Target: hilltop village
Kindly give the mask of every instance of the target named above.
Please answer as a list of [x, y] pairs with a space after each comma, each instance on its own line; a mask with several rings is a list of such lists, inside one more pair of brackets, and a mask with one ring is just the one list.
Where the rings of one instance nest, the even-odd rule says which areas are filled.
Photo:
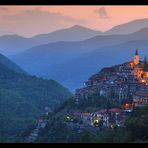
[[[103, 98], [109, 100], [107, 101], [113, 102], [119, 105], [119, 107], [104, 108], [98, 109], [94, 111], [88, 111], [81, 109], [81, 111], [76, 108], [75, 109], [69, 108], [66, 112], [66, 110], [58, 116], [61, 118], [60, 122], [63, 123], [72, 130], [76, 132], [78, 136], [85, 131], [90, 133], [96, 137], [100, 131], [112, 130], [117, 127], [124, 126], [124, 124], [128, 118], [133, 112], [134, 109], [138, 106], [144, 106], [148, 104], [148, 63], [146, 57], [145, 57], [144, 61], [140, 61], [138, 51], [137, 49], [134, 56], [134, 60], [119, 65], [111, 66], [113, 67], [104, 68], [98, 73], [91, 76], [85, 83], [84, 87], [76, 90], [74, 98], [75, 101], [74, 106], [79, 105], [81, 101], [83, 102], [87, 100], [92, 99], [94, 94], [99, 97], [103, 96]], [[34, 130], [25, 138], [24, 142], [33, 142], [37, 139], [40, 132], [43, 129], [48, 125], [49, 119], [46, 117], [51, 115], [51, 111], [49, 109], [42, 118], [37, 120]]]
[[[92, 95], [103, 96], [109, 100], [109, 101], [114, 102], [120, 105], [122, 105], [123, 103], [124, 108], [106, 108], [99, 110], [95, 112], [76, 112], [71, 116], [67, 116], [66, 120], [71, 122], [66, 122], [68, 126], [70, 126], [75, 127], [75, 128], [80, 130], [82, 128], [89, 129], [88, 127], [95, 128], [93, 127], [99, 126], [100, 128], [103, 127], [109, 128], [113, 128], [113, 126], [122, 126], [126, 120], [128, 116], [132, 113], [133, 109], [138, 106], [142, 106], [148, 104], [148, 63], [146, 57], [145, 57], [144, 61], [140, 61], [138, 50], [136, 50], [133, 61], [130, 61], [122, 64], [107, 68], [103, 68], [99, 73], [93, 75], [85, 82], [84, 87], [76, 90], [75, 95], [75, 100], [76, 104], [80, 104], [78, 103], [83, 100], [84, 101], [90, 99]], [[76, 120], [80, 121], [81, 124], [76, 123], [76, 124], [72, 121]]]
[[144, 61], [140, 61], [139, 59], [138, 50], [136, 50], [133, 61], [127, 62], [122, 64], [107, 68], [102, 69], [99, 73], [93, 75], [85, 82], [85, 86], [83, 88], [77, 89], [75, 95], [76, 101], [78, 104], [81, 99], [87, 99], [93, 94], [95, 94], [99, 96], [104, 96], [108, 98], [112, 101], [116, 102], [120, 104], [125, 101], [127, 100], [133, 104], [135, 105], [148, 104], [148, 63], [146, 57], [145, 57]]

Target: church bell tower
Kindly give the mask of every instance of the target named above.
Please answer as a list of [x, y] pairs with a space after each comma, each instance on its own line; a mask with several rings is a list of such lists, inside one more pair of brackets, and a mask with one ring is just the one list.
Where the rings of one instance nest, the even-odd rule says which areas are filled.
[[140, 64], [139, 63], [139, 58], [138, 51], [137, 48], [134, 56], [134, 65]]

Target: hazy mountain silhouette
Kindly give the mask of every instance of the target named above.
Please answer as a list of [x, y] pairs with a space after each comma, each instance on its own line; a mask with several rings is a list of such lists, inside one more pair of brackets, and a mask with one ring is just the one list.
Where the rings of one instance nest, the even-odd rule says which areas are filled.
[[144, 28], [148, 27], [148, 18], [143, 18], [145, 19], [140, 19], [134, 20], [129, 22], [114, 26], [114, 27], [103, 33], [106, 35], [117, 34], [127, 34], [135, 32], [143, 28]]
[[0, 54], [0, 63], [2, 64], [11, 70], [12, 70], [19, 73], [26, 73], [26, 72], [14, 63], [6, 57], [4, 55]]
[[0, 31], [0, 36], [7, 35], [14, 35], [15, 33], [7, 31]]
[[[63, 41], [79, 41], [86, 40], [86, 45], [90, 46], [89, 45], [89, 41], [92, 40], [98, 42], [98, 40], [96, 37], [97, 35], [99, 39], [100, 38], [101, 44], [100, 42], [96, 45], [100, 47], [102, 46], [102, 43], [103, 41], [105, 45], [106, 39], [107, 39], [108, 42], [108, 38], [111, 38], [109, 43], [107, 43], [107, 45], [112, 44], [110, 45], [114, 44], [114, 39], [112, 39], [112, 35], [117, 35], [122, 34], [120, 35], [132, 33], [141, 30], [139, 29], [147, 28], [148, 26], [148, 19], [147, 18], [143, 19], [142, 19], [131, 21], [130, 22], [118, 25], [105, 32], [96, 31], [79, 25], [77, 25], [64, 29], [62, 29], [45, 34], [41, 34], [34, 36], [30, 38], [27, 38], [12, 34], [4, 35], [5, 36], [0, 36], [0, 52], [6, 55], [13, 55], [21, 52], [25, 50], [38, 45], [56, 42]], [[120, 44], [120, 38], [115, 42], [118, 42], [118, 40]], [[96, 39], [89, 39], [91, 38], [95, 37], [94, 38]], [[104, 37], [103, 39], [101, 36], [104, 36]], [[108, 37], [105, 38], [105, 37], [106, 36]], [[88, 42], [87, 40], [88, 38]]]
[[3, 54], [7, 55], [11, 55], [19, 53], [27, 49], [40, 44], [41, 43], [39, 43], [28, 38], [23, 37], [18, 35], [2, 35], [4, 36], [0, 36], [0, 52]]
[[97, 35], [99, 35], [102, 33], [99, 31], [95, 31], [91, 29], [78, 25], [74, 25], [74, 26], [68, 28], [55, 31], [50, 33], [44, 34], [40, 34], [33, 37], [31, 39], [38, 42], [44, 43], [48, 43], [62, 41], [78, 41], [90, 38]]
[[[100, 65], [105, 66], [105, 62], [109, 62], [110, 65], [114, 61], [116, 62], [112, 64], [116, 64], [121, 61], [115, 60], [117, 58], [125, 60], [119, 57], [123, 55], [117, 55], [118, 52], [115, 53], [115, 49], [118, 48], [119, 51], [125, 52], [127, 58], [129, 53], [125, 51], [128, 50], [133, 49], [137, 47], [144, 49], [148, 46], [147, 42], [145, 41], [148, 37], [148, 28], [145, 28], [133, 33], [128, 35], [114, 35], [102, 36], [104, 35], [94, 37], [83, 41], [76, 42], [58, 42], [34, 47], [29, 49], [22, 53], [15, 56], [11, 57], [15, 62], [21, 66], [28, 72], [42, 77], [55, 79], [63, 84], [67, 87], [73, 89], [83, 83], [81, 82], [87, 78], [84, 78], [90, 75], [90, 74], [95, 72], [95, 70], [99, 70]], [[103, 55], [108, 55], [109, 57], [116, 56], [112, 59], [108, 59]], [[93, 57], [88, 56], [93, 54], [97, 50], [102, 52], [96, 52]], [[125, 44], [125, 49], [120, 47], [120, 45]], [[95, 60], [94, 64], [91, 62]], [[86, 63], [83, 66], [82, 63]], [[111, 48], [115, 46], [115, 48]]]

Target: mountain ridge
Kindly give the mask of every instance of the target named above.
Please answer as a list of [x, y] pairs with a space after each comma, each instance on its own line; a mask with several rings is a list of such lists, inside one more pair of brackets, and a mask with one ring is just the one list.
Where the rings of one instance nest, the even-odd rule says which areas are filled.
[[138, 19], [134, 20], [124, 23], [117, 25], [108, 30], [104, 32], [105, 35], [116, 34], [126, 34], [133, 33], [143, 28], [148, 27], [148, 18], [144, 18], [142, 19]]
[[0, 55], [0, 63], [7, 67], [11, 70], [15, 71], [15, 72], [27, 74], [27, 72], [26, 72], [17, 65], [10, 60], [5, 56], [1, 54]]
[[[146, 49], [147, 43], [146, 39], [148, 38], [148, 28], [144, 28], [128, 35], [114, 35], [104, 36], [100, 35], [83, 41], [64, 42], [50, 43], [36, 48], [34, 47], [30, 50], [25, 51], [24, 53], [19, 55], [15, 57], [11, 57], [13, 61], [17, 63], [21, 66], [28, 72], [32, 73], [32, 74], [47, 78], [52, 78], [60, 82], [65, 86], [71, 89], [78, 87], [83, 84], [84, 78], [88, 78], [88, 75], [100, 68], [99, 62], [101, 66], [104, 63], [108, 64], [115, 64], [113, 59], [117, 59], [118, 63], [119, 61], [117, 53], [122, 53], [120, 60], [123, 54], [125, 59], [130, 56], [128, 55], [125, 57], [125, 53], [134, 48], [144, 48], [146, 53]], [[107, 55], [111, 57], [108, 62], [103, 58]], [[125, 44], [125, 49], [120, 45]], [[83, 76], [77, 74], [81, 72]], [[122, 48], [121, 51], [116, 49]], [[60, 72], [63, 75], [59, 75]], [[129, 46], [126, 45], [129, 44]], [[44, 48], [44, 53], [43, 51]]]
[[[33, 123], [35, 123], [36, 119], [45, 112], [45, 107], [51, 107], [49, 108], [54, 109], [57, 107], [65, 100], [72, 96], [71, 92], [66, 88], [57, 82], [53, 80], [48, 80], [41, 78], [22, 73], [20, 73], [6, 66], [8, 65], [3, 62], [2, 64], [0, 59], [0, 107], [0, 142], [14, 142], [18, 140], [21, 133]], [[0, 58], [1, 60], [1, 55]]]
[[32, 41], [31, 39], [23, 37], [19, 35], [2, 35], [4, 36], [0, 36], [0, 52], [3, 54], [8, 56], [9, 55], [13, 55], [21, 52], [28, 48], [30, 48], [34, 46], [41, 44], [35, 41]]
[[89, 28], [84, 27], [79, 25], [74, 25], [74, 26], [63, 29], [61, 29], [51, 32], [45, 34], [41, 34], [31, 37], [32, 40], [39, 42], [39, 41], [45, 44], [48, 43], [62, 41], [77, 41], [84, 40], [91, 37], [101, 34], [101, 32], [100, 31], [96, 31]]

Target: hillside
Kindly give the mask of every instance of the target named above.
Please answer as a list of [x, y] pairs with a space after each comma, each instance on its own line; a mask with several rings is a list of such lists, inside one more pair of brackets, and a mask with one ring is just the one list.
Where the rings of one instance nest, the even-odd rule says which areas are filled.
[[83, 27], [83, 26], [76, 25], [65, 29], [63, 29], [59, 30], [45, 34], [41, 34], [33, 37], [31, 39], [38, 42], [45, 43], [43, 44], [48, 43], [62, 41], [78, 41], [87, 39], [93, 37], [97, 35], [99, 35], [102, 33], [99, 31], [95, 31], [91, 29]]
[[[49, 122], [45, 129], [41, 130], [40, 134], [35, 142], [38, 143], [89, 143], [147, 143], [148, 139], [148, 133], [147, 135], [148, 125], [148, 106], [141, 107], [137, 107], [132, 114], [128, 115], [128, 117], [125, 122], [123, 126], [120, 127], [120, 126], [113, 129], [105, 129], [101, 131], [97, 132], [97, 134], [92, 134], [91, 130], [81, 130], [81, 132], [78, 132], [77, 129], [68, 126], [63, 121], [65, 115], [69, 115], [72, 110], [73, 113], [73, 111], [77, 112], [78, 111], [74, 104], [73, 100], [71, 99], [70, 99], [64, 103], [60, 108], [49, 117]], [[86, 105], [84, 109], [83, 107], [83, 111], [86, 111]], [[74, 123], [79, 121], [73, 121]], [[96, 128], [98, 127], [93, 127]]]
[[[64, 102], [52, 113], [51, 113], [47, 116], [46, 116], [49, 120], [47, 121], [49, 121], [47, 125], [44, 129], [40, 129], [40, 131], [37, 140], [33, 142], [49, 143], [63, 143], [80, 142], [81, 137], [83, 133], [77, 133], [77, 131], [74, 127], [74, 129], [72, 129], [64, 124], [64, 122], [66, 118], [67, 115], [71, 115], [74, 112], [88, 112], [95, 111], [102, 108], [107, 107], [108, 103], [107, 98], [103, 97], [92, 96], [92, 98], [90, 98], [87, 100], [82, 100], [80, 104], [78, 105], [75, 104], [75, 99], [76, 98], [72, 97]], [[30, 129], [28, 128], [25, 132], [25, 133], [21, 135], [21, 139], [24, 139], [26, 135], [30, 133], [28, 132], [31, 132], [31, 127]], [[110, 107], [116, 106], [118, 105], [112, 104], [110, 104]], [[74, 123], [78, 123], [79, 125], [79, 121], [75, 120]]]
[[21, 73], [26, 73], [26, 72], [14, 63], [5, 56], [4, 57], [1, 53], [0, 55], [0, 63], [7, 67], [8, 68], [16, 72]]
[[[128, 114], [124, 124], [123, 126], [115, 127], [112, 129], [104, 129], [100, 131], [95, 134], [88, 127], [86, 127], [85, 131], [83, 128], [79, 130], [69, 125], [72, 125], [70, 121], [66, 121], [66, 116], [71, 114], [72, 112], [83, 111], [83, 112], [92, 110], [95, 107], [104, 107], [106, 104], [106, 98], [98, 98], [95, 103], [90, 101], [92, 100], [87, 100], [87, 106], [85, 102], [83, 102], [79, 107], [79, 111], [74, 102], [75, 101], [71, 98], [63, 103], [54, 113], [50, 114], [49, 119], [49, 121], [47, 125], [43, 130], [42, 128], [35, 142], [38, 143], [147, 143], [148, 139], [148, 132], [147, 134], [148, 126], [148, 106], [139, 107], [135, 108], [134, 112], [132, 114]], [[76, 120], [74, 121], [75, 120], [72, 121], [75, 125], [76, 123], [80, 124], [80, 122]], [[97, 127], [94, 127], [95, 130], [97, 130]], [[24, 138], [22, 134], [22, 139]], [[87, 107], [91, 106], [91, 108]], [[102, 106], [100, 105], [103, 104]]]
[[62, 102], [68, 98], [72, 95], [68, 90], [54, 80], [47, 80], [33, 76], [22, 74], [10, 69], [6, 66], [4, 64], [0, 63], [0, 106], [1, 104], [0, 111], [0, 141], [3, 142], [13, 142], [18, 139], [20, 134], [30, 125], [35, 122], [35, 121], [39, 116], [45, 112], [45, 107], [49, 107], [53, 109], [59, 105]]

